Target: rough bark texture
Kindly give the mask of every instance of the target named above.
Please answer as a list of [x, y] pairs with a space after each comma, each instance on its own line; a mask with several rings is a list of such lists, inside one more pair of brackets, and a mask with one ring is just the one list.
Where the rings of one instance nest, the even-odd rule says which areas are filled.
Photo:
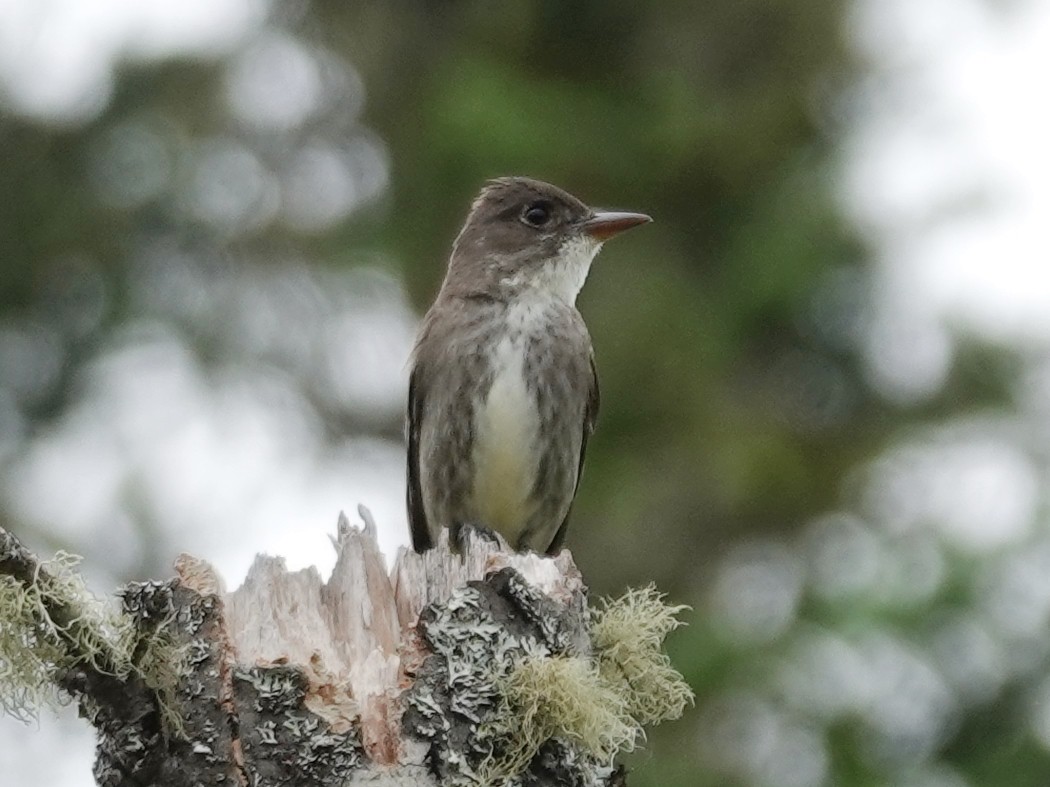
[[[515, 724], [500, 690], [500, 679], [523, 657], [590, 657], [586, 589], [568, 551], [554, 558], [509, 553], [490, 541], [467, 536], [465, 555], [451, 554], [446, 539], [424, 556], [402, 551], [389, 574], [376, 545], [374, 526], [364, 511], [363, 531], [340, 519], [335, 570], [326, 583], [314, 569], [288, 573], [281, 559], [259, 556], [240, 589], [228, 594], [209, 565], [184, 555], [171, 582], [130, 584], [120, 591], [119, 643], [84, 655], [79, 627], [90, 619], [72, 599], [42, 591], [44, 602], [33, 613], [34, 641], [43, 638], [60, 650], [52, 677], [75, 700], [99, 734], [95, 778], [106, 787], [138, 785], [294, 785], [298, 787], [357, 785], [622, 785], [623, 774], [573, 742], [553, 735], [512, 775], [501, 774]], [[0, 576], [27, 589], [50, 582], [48, 571], [11, 536], [0, 529]]]

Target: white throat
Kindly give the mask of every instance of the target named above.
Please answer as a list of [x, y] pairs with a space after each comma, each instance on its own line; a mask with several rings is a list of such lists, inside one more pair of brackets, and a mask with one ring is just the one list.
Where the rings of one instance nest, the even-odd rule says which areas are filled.
[[504, 283], [517, 287], [527, 287], [541, 297], [559, 300], [573, 305], [584, 284], [592, 263], [602, 244], [583, 235], [566, 241], [559, 249], [556, 258], [546, 262], [539, 271], [530, 271], [526, 273], [518, 273], [504, 280]]

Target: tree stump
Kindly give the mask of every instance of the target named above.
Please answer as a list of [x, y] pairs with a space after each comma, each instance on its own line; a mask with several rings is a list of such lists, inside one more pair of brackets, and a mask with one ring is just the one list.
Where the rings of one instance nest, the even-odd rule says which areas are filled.
[[591, 610], [581, 576], [566, 549], [554, 558], [510, 552], [504, 543], [467, 534], [461, 555], [451, 551], [446, 537], [422, 556], [403, 549], [388, 573], [369, 514], [362, 508], [363, 528], [352, 527], [341, 515], [334, 544], [339, 557], [327, 582], [313, 568], [289, 573], [281, 558], [258, 556], [241, 587], [228, 593], [214, 570], [202, 560], [183, 555], [176, 563], [176, 578], [165, 582], [130, 583], [119, 591], [119, 613], [85, 593], [67, 558], [44, 564], [0, 528], [0, 709], [25, 714], [57, 688], [98, 731], [95, 781], [105, 786], [285, 785], [299, 787], [426, 785], [619, 785], [627, 782], [614, 757], [639, 742], [643, 726], [679, 716], [693, 696], [660, 649], [681, 608], [667, 606], [652, 588], [630, 592], [622, 599]]

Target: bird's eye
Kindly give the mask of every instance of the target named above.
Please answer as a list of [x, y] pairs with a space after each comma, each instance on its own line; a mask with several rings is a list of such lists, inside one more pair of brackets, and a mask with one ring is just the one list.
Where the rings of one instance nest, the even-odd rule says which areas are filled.
[[542, 227], [550, 221], [551, 215], [551, 211], [549, 203], [542, 201], [532, 203], [527, 207], [522, 216], [522, 220], [527, 224], [534, 227]]

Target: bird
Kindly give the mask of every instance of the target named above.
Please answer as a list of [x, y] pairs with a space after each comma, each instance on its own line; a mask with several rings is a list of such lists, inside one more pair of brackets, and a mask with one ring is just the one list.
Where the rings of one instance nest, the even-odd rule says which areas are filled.
[[412, 354], [407, 411], [407, 507], [413, 549], [420, 553], [435, 546], [442, 527], [449, 528], [454, 550], [467, 526], [497, 532], [514, 550], [554, 554], [562, 548], [590, 437], [598, 414], [600, 396], [591, 338], [575, 303], [594, 259], [606, 240], [628, 229], [650, 222], [652, 217], [641, 213], [596, 210], [555, 185], [525, 177], [504, 177], [487, 182], [476, 197], [452, 248], [445, 277], [433, 304], [423, 318]]

